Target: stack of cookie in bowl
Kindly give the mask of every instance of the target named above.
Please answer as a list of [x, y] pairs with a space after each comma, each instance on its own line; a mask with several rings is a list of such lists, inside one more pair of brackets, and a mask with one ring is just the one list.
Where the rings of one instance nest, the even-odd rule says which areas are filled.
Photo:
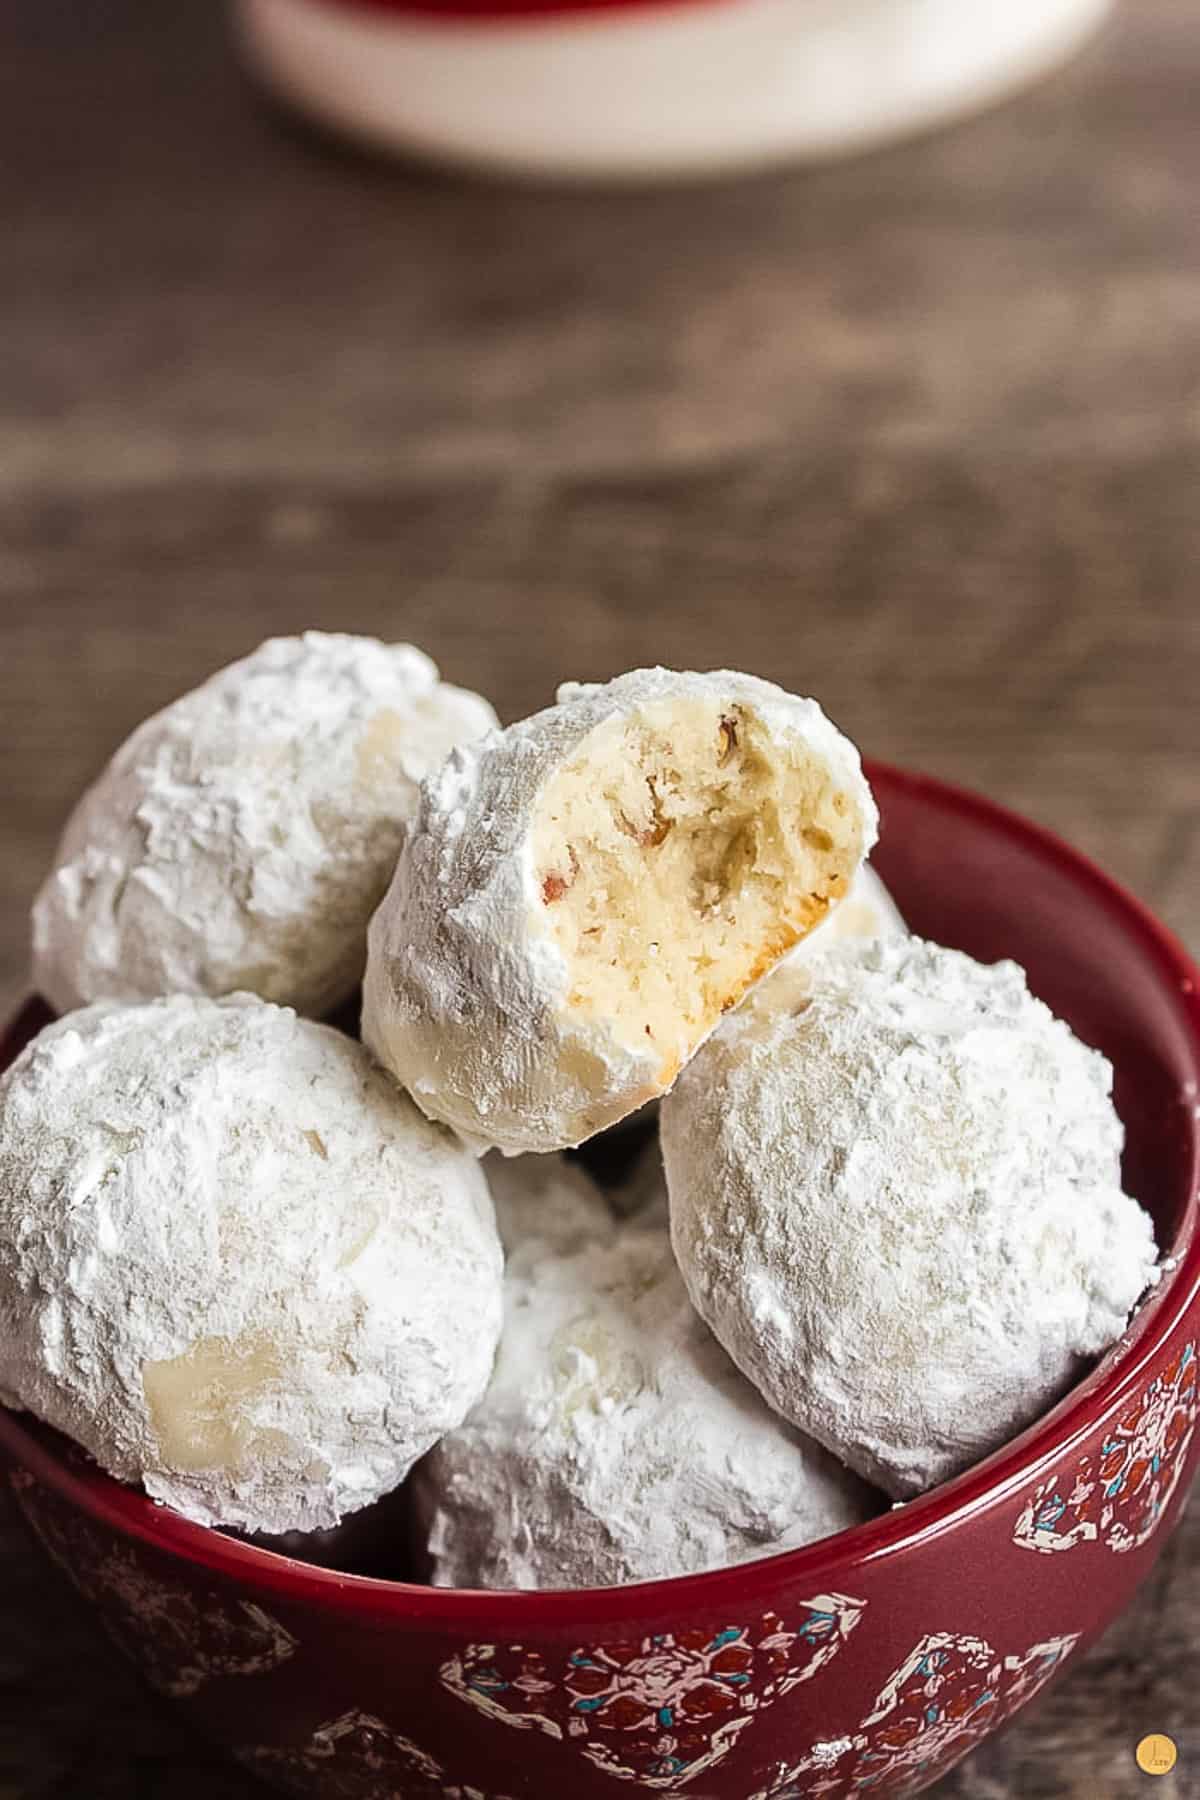
[[[57, 1014], [0, 1079], [0, 1398], [69, 1435], [104, 1469], [196, 1523], [252, 1535], [323, 1532], [391, 1494], [425, 1578], [439, 1586], [578, 1589], [709, 1570], [829, 1538], [955, 1476], [1039, 1418], [1120, 1335], [1159, 1272], [1151, 1218], [1124, 1190], [1110, 1065], [1030, 993], [1022, 971], [912, 937], [868, 863], [878, 816], [857, 752], [814, 703], [746, 674], [640, 670], [601, 684], [568, 684], [548, 709], [501, 731], [487, 701], [449, 686], [413, 647], [314, 633], [265, 645], [139, 727], [75, 810], [34, 909], [34, 975]], [[658, 1111], [631, 1180], [604, 1191], [574, 1153]], [[322, 1021], [363, 982], [360, 1039]]]

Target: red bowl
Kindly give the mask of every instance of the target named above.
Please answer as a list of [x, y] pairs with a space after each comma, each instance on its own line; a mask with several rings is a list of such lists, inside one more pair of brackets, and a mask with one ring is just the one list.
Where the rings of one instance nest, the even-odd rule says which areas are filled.
[[[621, 1588], [535, 1593], [448, 1591], [331, 1572], [193, 1526], [107, 1478], [54, 1435], [0, 1410], [0, 1436], [17, 1502], [35, 1532], [149, 1680], [254, 1770], [290, 1793], [327, 1797], [442, 1796], [449, 1800], [620, 1800], [621, 1794], [684, 1791], [696, 1800], [800, 1800], [801, 1795], [912, 1794], [934, 1780], [1051, 1681], [1113, 1620], [1148, 1573], [1181, 1509], [1194, 1462], [1200, 1296], [1197, 1204], [1200, 977], [1177, 943], [1128, 895], [1054, 837], [985, 801], [924, 778], [877, 766], [870, 771], [885, 822], [877, 865], [915, 929], [987, 960], [1010, 954], [1026, 966], [1034, 989], [1115, 1062], [1117, 1102], [1127, 1127], [1126, 1182], [1152, 1213], [1172, 1266], [1121, 1342], [1049, 1415], [988, 1460], [939, 1490], [826, 1542], [732, 1569]], [[0, 1067], [47, 1016], [35, 1004], [13, 1025]]]

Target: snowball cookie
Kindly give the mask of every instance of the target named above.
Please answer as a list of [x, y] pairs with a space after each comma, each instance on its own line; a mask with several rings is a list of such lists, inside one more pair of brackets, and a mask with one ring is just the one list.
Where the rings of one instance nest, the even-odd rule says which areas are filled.
[[416, 822], [402, 849], [393, 882], [371, 925], [363, 1020], [364, 1038], [426, 1112], [481, 1146], [541, 1152], [579, 1143], [665, 1090], [723, 1013], [844, 895], [876, 831], [876, 812], [855, 751], [811, 700], [798, 699], [767, 682], [735, 673], [683, 674], [654, 668], [627, 674], [605, 685], [565, 687], [557, 705], [456, 754], [423, 787]]
[[502, 1256], [485, 1179], [471, 1155], [421, 1117], [353, 1040], [247, 995], [221, 1001], [180, 996], [131, 1007], [101, 1002], [47, 1027], [0, 1080], [0, 1400], [28, 1410], [75, 1438], [107, 1470], [200, 1523], [273, 1533], [324, 1529], [393, 1488], [440, 1434], [459, 1423], [487, 1385], [502, 1318]]
[[894, 1497], [912, 1496], [965, 1468], [1037, 1418], [1119, 1334], [1140, 1294], [1156, 1275], [1151, 1220], [1120, 1185], [1121, 1127], [1111, 1102], [1111, 1068], [1027, 991], [1023, 972], [1011, 961], [988, 967], [916, 938], [834, 946], [814, 963], [811, 995], [794, 1010], [754, 1010], [727, 1022], [695, 1060], [663, 1107], [661, 1124], [675, 1250], [693, 1301], [740, 1367], [777, 1410]]
[[860, 1522], [879, 1510], [879, 1499], [823, 1452], [772, 1414], [697, 1317], [678, 1274], [666, 1229], [631, 1225], [565, 1255], [545, 1240], [527, 1239], [510, 1254], [505, 1280], [505, 1325], [495, 1373], [485, 1396], [460, 1428], [444, 1437], [411, 1478], [415, 1516], [434, 1585], [535, 1588], [607, 1585], [705, 1569], [806, 1543]]
[[352, 991], [363, 970], [367, 921], [388, 883], [419, 782], [458, 743], [477, 737], [496, 723], [491, 707], [478, 696], [440, 683], [435, 665], [415, 647], [310, 631], [299, 638], [273, 639], [146, 721], [127, 740], [74, 810], [33, 908], [33, 966], [37, 987], [59, 1013], [104, 997], [133, 1000], [174, 992], [221, 994], [243, 989], [314, 1015], [330, 1010]]
[[615, 1219], [603, 1192], [578, 1163], [560, 1154], [507, 1157], [491, 1152], [482, 1163], [495, 1208], [497, 1228], [506, 1255], [533, 1236], [563, 1253], [585, 1242], [613, 1236]]

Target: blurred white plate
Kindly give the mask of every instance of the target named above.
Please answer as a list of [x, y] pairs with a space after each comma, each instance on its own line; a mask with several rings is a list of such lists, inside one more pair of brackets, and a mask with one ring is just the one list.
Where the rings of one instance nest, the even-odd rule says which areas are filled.
[[617, 180], [698, 175], [787, 160], [823, 159], [876, 144], [969, 112], [1047, 71], [1079, 47], [1108, 10], [1109, 0], [666, 0], [525, 13], [500, 6], [471, 14], [358, 6], [350, 0], [236, 0], [242, 37], [251, 61], [274, 91], [321, 120], [381, 147], [519, 173]]

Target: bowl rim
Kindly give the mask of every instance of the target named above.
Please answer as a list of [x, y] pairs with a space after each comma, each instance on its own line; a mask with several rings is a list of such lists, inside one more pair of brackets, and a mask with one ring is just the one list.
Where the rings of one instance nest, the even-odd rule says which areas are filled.
[[[1140, 1304], [1124, 1334], [1054, 1408], [1005, 1445], [951, 1480], [860, 1525], [813, 1543], [712, 1570], [613, 1586], [530, 1590], [442, 1588], [328, 1569], [197, 1525], [104, 1473], [72, 1445], [0, 1406], [0, 1450], [13, 1462], [16, 1487], [22, 1470], [103, 1525], [216, 1576], [249, 1583], [301, 1604], [387, 1621], [411, 1620], [427, 1627], [487, 1626], [499, 1633], [667, 1614], [771, 1604], [782, 1590], [820, 1592], [830, 1573], [844, 1584], [848, 1575], [929, 1542], [975, 1514], [1034, 1485], [1040, 1473], [1127, 1405], [1188, 1315], [1200, 1313], [1200, 1105], [1186, 1105], [1189, 1197], [1160, 1282]], [[866, 758], [867, 777], [883, 789], [929, 797], [940, 810], [967, 817], [1039, 853], [1118, 916], [1124, 931], [1139, 942], [1182, 1016], [1195, 1068], [1200, 1077], [1200, 970], [1177, 939], [1134, 895], [1055, 833], [994, 801], [942, 779]], [[35, 999], [9, 1022], [14, 1033]]]

